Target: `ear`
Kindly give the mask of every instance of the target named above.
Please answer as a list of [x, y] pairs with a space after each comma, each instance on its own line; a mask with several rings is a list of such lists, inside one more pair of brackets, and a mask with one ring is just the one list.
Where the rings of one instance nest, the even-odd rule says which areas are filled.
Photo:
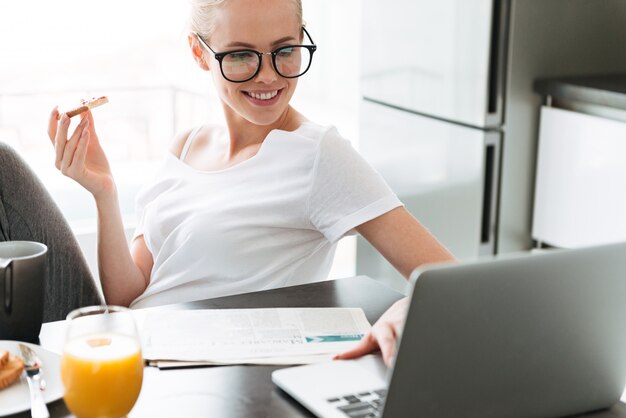
[[206, 71], [210, 71], [210, 66], [209, 68], [208, 62], [205, 58], [205, 51], [203, 47], [200, 43], [195, 33], [188, 33], [188, 43], [193, 57], [196, 62], [200, 68]]

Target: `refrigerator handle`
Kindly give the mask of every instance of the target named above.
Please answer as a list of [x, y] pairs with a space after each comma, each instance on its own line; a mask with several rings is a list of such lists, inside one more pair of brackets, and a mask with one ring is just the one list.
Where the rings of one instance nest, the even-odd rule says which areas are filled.
[[503, 121], [504, 93], [505, 89], [506, 67], [506, 63], [508, 48], [508, 38], [511, 6], [509, 0], [493, 0], [493, 4], [491, 34], [489, 60], [488, 84], [486, 124], [490, 126], [500, 125]]
[[501, 148], [501, 133], [497, 131], [488, 131], [485, 136], [485, 155], [484, 159], [485, 163], [483, 194], [480, 255], [492, 255], [496, 253], [496, 239], [499, 187]]

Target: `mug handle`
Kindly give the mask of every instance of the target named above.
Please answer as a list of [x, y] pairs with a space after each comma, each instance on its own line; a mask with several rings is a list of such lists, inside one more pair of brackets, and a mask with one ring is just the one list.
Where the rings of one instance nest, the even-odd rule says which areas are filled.
[[0, 258], [0, 277], [2, 277], [2, 282], [0, 282], [0, 288], [3, 292], [3, 296], [0, 300], [2, 300], [2, 304], [6, 313], [11, 314], [12, 304], [13, 278], [12, 265], [12, 260], [8, 259]]

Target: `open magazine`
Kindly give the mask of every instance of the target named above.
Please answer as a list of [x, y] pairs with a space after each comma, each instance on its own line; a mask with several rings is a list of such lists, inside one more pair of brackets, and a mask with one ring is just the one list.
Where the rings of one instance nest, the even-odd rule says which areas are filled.
[[147, 314], [140, 328], [144, 358], [151, 364], [162, 368], [204, 365], [244, 364], [263, 364], [284, 365], [313, 363], [329, 359], [336, 354], [354, 347], [371, 328], [361, 308], [270, 308], [266, 309], [220, 309], [152, 312]]

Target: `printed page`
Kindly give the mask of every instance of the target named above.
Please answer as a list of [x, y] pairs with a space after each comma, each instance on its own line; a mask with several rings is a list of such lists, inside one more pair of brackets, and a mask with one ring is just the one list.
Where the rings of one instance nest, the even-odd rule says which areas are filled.
[[[273, 308], [269, 309], [223, 309], [151, 312], [144, 319], [141, 330], [144, 359], [151, 360], [200, 361], [221, 364], [267, 364], [273, 361], [279, 364], [298, 364], [309, 356], [325, 358], [353, 347], [371, 327], [361, 308]], [[296, 363], [289, 363], [288, 357], [299, 358]]]

